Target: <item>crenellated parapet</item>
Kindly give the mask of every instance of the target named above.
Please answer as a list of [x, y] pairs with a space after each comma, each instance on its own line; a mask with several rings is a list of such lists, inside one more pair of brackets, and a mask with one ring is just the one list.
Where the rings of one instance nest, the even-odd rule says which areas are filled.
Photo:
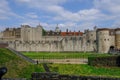
[[97, 28], [95, 25], [94, 30], [90, 30], [88, 29], [84, 31], [84, 33], [80, 31], [73, 31], [67, 29], [66, 32], [62, 32], [57, 25], [55, 31], [48, 31], [44, 30], [42, 26], [41, 25], [35, 26], [37, 27], [32, 27], [28, 25], [21, 25], [21, 27], [19, 28], [8, 28], [4, 31], [1, 33], [0, 38], [1, 41], [7, 41], [10, 47], [15, 49], [19, 51], [39, 51], [56, 52], [65, 52], [69, 51], [78, 52], [92, 52], [107, 53], [112, 50], [120, 50], [120, 28], [113, 29], [107, 28]]

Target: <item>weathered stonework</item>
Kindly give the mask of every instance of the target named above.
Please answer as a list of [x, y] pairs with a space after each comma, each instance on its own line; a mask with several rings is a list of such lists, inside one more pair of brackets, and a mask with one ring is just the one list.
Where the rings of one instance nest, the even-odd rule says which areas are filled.
[[115, 42], [114, 44], [115, 40], [115, 36], [111, 35], [110, 34], [110, 30], [108, 29], [100, 29], [102, 30], [98, 30], [97, 33], [97, 48], [98, 52], [103, 53], [107, 53], [109, 51], [110, 47], [111, 46], [115, 46]]
[[85, 30], [84, 34], [82, 36], [81, 34], [76, 36], [76, 35], [61, 36], [59, 32], [59, 35], [52, 36], [46, 35], [43, 36], [43, 29], [41, 25], [39, 25], [36, 27], [31, 27], [28, 25], [22, 25], [20, 29], [20, 34], [16, 34], [21, 36], [20, 37], [20, 38], [13, 37], [15, 38], [12, 40], [8, 38], [9, 39], [4, 38], [4, 34], [7, 34], [3, 32], [1, 38], [2, 40], [0, 41], [4, 41], [6, 40], [11, 48], [16, 49], [18, 51], [36, 51], [53, 52], [95, 52], [104, 53], [108, 53], [111, 47], [114, 48], [120, 49], [120, 30], [119, 28], [115, 29], [109, 29], [105, 28], [99, 29], [94, 28], [96, 29], [89, 31], [91, 30]]
[[115, 31], [115, 45], [117, 49], [120, 49], [120, 28], [117, 28]]

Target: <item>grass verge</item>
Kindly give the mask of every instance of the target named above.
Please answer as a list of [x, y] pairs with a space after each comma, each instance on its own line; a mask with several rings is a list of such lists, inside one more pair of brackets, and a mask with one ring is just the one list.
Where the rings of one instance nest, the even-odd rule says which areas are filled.
[[85, 53], [81, 52], [77, 53], [70, 52], [72, 53], [68, 53], [62, 52], [64, 53], [51, 52], [53, 53], [47, 52], [23, 52], [24, 55], [29, 57], [33, 59], [59, 59], [72, 58], [86, 58], [91, 57], [95, 56], [93, 57], [100, 56], [112, 56], [108, 54], [104, 54], [92, 53]]
[[18, 56], [7, 49], [3, 48], [0, 48], [0, 67], [4, 67], [3, 66], [7, 67], [8, 71], [7, 74], [5, 74], [4, 78], [30, 78], [31, 77], [31, 73], [36, 72], [43, 72], [44, 70], [42, 66], [43, 65], [34, 65], [24, 60]]
[[105, 67], [96, 67], [90, 66], [86, 64], [79, 64], [81, 65], [77, 64], [50, 64], [47, 66], [49, 66], [51, 71], [60, 73], [61, 74], [77, 75], [90, 76], [96, 76], [111, 77], [115, 77], [120, 78], [120, 68], [116, 67], [109, 68]]
[[[8, 70], [7, 74], [3, 77], [8, 78], [29, 78], [31, 77], [31, 73], [36, 72], [44, 72], [44, 70], [42, 64], [36, 65], [30, 64], [32, 63], [27, 62], [19, 57], [17, 56], [13, 53], [7, 49], [0, 48], [0, 67], [5, 66], [9, 69]], [[48, 64], [49, 67], [52, 72], [58, 72], [60, 74], [78, 75], [91, 76], [99, 76], [114, 77], [119, 77], [120, 79], [120, 68], [116, 68], [114, 67], [110, 68], [104, 67], [95, 67], [83, 64]], [[56, 54], [57, 56], [57, 53], [54, 53], [49, 55], [51, 55]], [[87, 55], [85, 54], [84, 53], [85, 57], [87, 57], [89, 56], [85, 56]], [[78, 56], [78, 54], [80, 55], [82, 54], [76, 53]], [[67, 52], [66, 55], [69, 55]], [[104, 56], [106, 55], [102, 55], [100, 56]], [[93, 56], [92, 53], [91, 56]], [[60, 54], [62, 53], [58, 53], [59, 54]], [[43, 52], [42, 54], [44, 54]], [[48, 54], [50, 53], [46, 53]], [[71, 52], [70, 54], [72, 54]], [[88, 55], [88, 52], [87, 54]]]

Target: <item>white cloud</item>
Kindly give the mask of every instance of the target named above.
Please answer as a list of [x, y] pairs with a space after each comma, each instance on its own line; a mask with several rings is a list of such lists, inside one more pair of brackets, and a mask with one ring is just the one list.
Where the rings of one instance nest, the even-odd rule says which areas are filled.
[[[115, 22], [110, 26], [118, 27], [119, 26], [120, 28], [119, 24], [120, 18], [120, 14], [119, 16], [120, 12], [120, 0], [94, 0], [94, 4], [95, 8], [100, 9], [98, 10], [105, 11], [103, 13], [107, 15], [106, 19], [107, 17], [107, 20], [112, 20], [112, 22]], [[105, 19], [105, 18], [104, 17], [104, 19]]]
[[81, 23], [71, 22], [65, 22], [67, 23], [63, 23], [59, 24], [59, 26], [63, 31], [67, 31], [65, 30], [68, 29], [71, 31], [75, 31], [73, 30], [78, 31], [79, 31], [79, 30], [83, 32], [84, 32], [85, 29], [89, 29], [92, 30], [95, 25], [93, 22], [84, 22], [80, 24]]
[[[58, 27], [63, 31], [66, 31], [67, 28], [69, 31], [75, 31], [73, 30], [78, 31], [79, 31], [79, 30], [83, 32], [84, 32], [85, 29], [89, 29], [92, 30], [95, 25], [93, 22], [85, 22], [81, 24], [78, 24], [74, 22], [64, 22], [66, 23], [62, 23], [58, 24]], [[47, 30], [54, 30], [57, 25], [57, 24], [53, 24], [41, 23], [41, 25], [45, 26], [43, 28]]]
[[20, 1], [22, 0], [18, 0], [16, 1], [18, 2], [19, 1], [19, 3], [22, 2], [22, 5], [23, 4], [27, 4], [29, 7], [34, 8], [40, 10], [41, 10], [54, 14], [54, 18], [52, 19], [57, 20], [66, 20], [77, 21], [81, 18], [80, 17], [78, 14], [70, 12], [70, 11], [63, 9], [65, 8], [59, 5], [63, 3], [64, 3], [68, 0], [51, 0], [53, 1], [47, 0], [39, 0], [33, 1], [35, 0], [30, 0], [26, 3], [27, 2], [23, 2], [25, 0]]
[[[94, 4], [94, 6], [93, 6], [89, 9], [85, 9], [79, 10], [76, 12], [72, 12], [68, 10], [67, 10], [60, 4], [63, 4], [67, 2], [69, 0], [16, 0], [17, 3], [18, 1], [18, 3], [23, 5], [23, 4], [31, 9], [32, 8], [47, 13], [47, 15], [42, 15], [41, 17], [43, 18], [47, 16], [48, 16], [49, 20], [54, 22], [55, 21], [59, 21], [64, 22], [60, 24], [61, 27], [65, 29], [69, 26], [72, 26], [68, 28], [74, 29], [73, 25], [74, 26], [80, 26], [75, 28], [79, 28], [84, 29], [89, 28], [93, 28], [91, 27], [95, 26], [95, 22], [97, 26], [97, 22], [101, 23], [99, 22], [103, 21], [102, 22], [109, 20], [115, 20], [115, 22], [118, 22], [120, 19], [117, 18], [120, 18], [119, 13], [120, 15], [120, 0], [92, 0]], [[35, 25], [39, 23], [39, 20], [36, 18], [40, 17], [34, 13], [30, 13], [26, 14], [28, 16], [26, 17], [25, 15], [26, 20], [25, 18], [24, 23], [28, 23], [33, 25], [33, 24]], [[42, 23], [44, 27], [45, 25], [46, 27], [46, 29], [51, 29], [57, 24], [49, 24], [49, 25], [46, 23]], [[82, 2], [85, 0], [79, 0], [78, 1]], [[89, 2], [89, 0], [87, 0], [84, 2]], [[52, 14], [52, 18], [50, 15], [48, 14]], [[32, 18], [36, 20], [31, 20]], [[108, 14], [109, 12], [111, 14]], [[81, 24], [81, 25], [79, 24], [80, 22]], [[104, 11], [105, 9], [105, 13]], [[106, 13], [107, 11], [108, 13]], [[66, 25], [67, 27], [65, 27]]]
[[115, 21], [112, 26], [112, 28], [120, 28], [120, 22], [119, 21]]
[[53, 20], [64, 21], [74, 21], [72, 22], [76, 21], [74, 22], [78, 21], [77, 22], [81, 21], [85, 20], [83, 21], [88, 20], [86, 21], [91, 20], [95, 20], [102, 16], [104, 16], [99, 10], [92, 8], [94, 9], [79, 10], [78, 12], [74, 12], [74, 13], [69, 11], [65, 9], [63, 9], [65, 8], [59, 5], [68, 1], [66, 0], [51, 0], [53, 1], [47, 0], [35, 0], [37, 1], [32, 0], [28, 0], [27, 1], [25, 0], [24, 0], [20, 1], [22, 0], [17, 0], [17, 2], [28, 5], [29, 7], [34, 8], [40, 10], [42, 10], [48, 12], [52, 14], [54, 14]]
[[79, 11], [79, 14], [82, 15], [95, 15], [100, 13], [101, 12], [97, 9], [90, 9], [88, 10], [83, 10]]
[[100, 18], [104, 16], [104, 17], [106, 16], [99, 11], [101, 10], [95, 9], [89, 9], [87, 10], [81, 10], [77, 13], [80, 15], [81, 20], [89, 21], [94, 20], [101, 20], [103, 18]]
[[56, 30], [54, 29], [58, 26], [62, 31], [66, 31], [66, 29], [73, 30], [73, 27], [76, 26], [76, 23], [70, 22], [62, 23], [58, 24], [52, 23], [54, 24], [49, 24], [41, 22], [41, 25], [45, 26], [43, 28], [47, 30]]
[[[105, 17], [107, 19], [107, 15], [103, 14], [100, 10], [92, 8], [92, 9], [84, 9], [84, 10], [81, 10], [75, 13], [72, 13], [73, 12], [65, 11], [65, 10], [64, 11], [61, 11], [60, 15], [54, 17], [54, 20], [62, 20], [62, 21], [64, 20], [65, 21], [66, 20], [66, 21], [80, 22], [80, 21], [96, 21], [99, 20], [100, 21], [100, 20], [105, 20]], [[104, 17], [102, 18], [102, 17]], [[103, 19], [104, 18], [104, 19]]]
[[25, 19], [19, 24], [22, 25], [20, 24], [25, 25], [29, 25], [33, 27], [34, 27], [40, 23], [40, 21], [38, 20], [33, 19], [35, 20], [32, 19], [26, 19], [28, 18]]
[[56, 5], [61, 4], [67, 1], [68, 0], [16, 0], [16, 2], [23, 4], [24, 4], [24, 3], [29, 5], [31, 7], [41, 8], [41, 7], [45, 8], [44, 7], [52, 5]]
[[110, 12], [113, 13], [119, 14], [120, 12], [120, 0], [94, 0], [94, 4], [96, 8], [102, 9]]
[[85, 22], [83, 23], [78, 25], [78, 28], [82, 31], [84, 31], [86, 29], [93, 30], [93, 27], [97, 25], [93, 22]]
[[10, 12], [10, 8], [8, 6], [8, 2], [5, 0], [1, 0], [0, 5], [0, 18], [1, 20], [8, 19], [8, 15], [11, 15], [7, 12]]
[[[82, 21], [84, 23], [82, 24], [84, 27], [88, 27], [86, 26], [87, 24], [92, 25], [94, 21], [98, 20], [102, 20], [103, 18], [100, 17], [106, 17], [106, 15], [102, 14], [100, 10], [98, 9], [92, 8], [90, 9], [78, 10], [78, 12], [72, 12], [68, 10], [66, 10], [63, 6], [59, 5], [62, 4], [68, 1], [66, 0], [50, 0], [52, 1], [48, 0], [35, 0], [37, 1], [31, 0], [15, 0], [19, 3], [24, 4], [31, 8], [38, 9], [39, 11], [43, 10], [41, 11], [47, 11], [45, 12], [50, 13], [54, 15], [53, 18], [49, 19], [52, 20], [53, 20], [53, 22], [57, 20], [58, 21], [66, 21], [60, 24], [60, 25], [63, 29], [64, 31], [67, 27], [68, 28], [74, 29], [74, 26], [79, 26], [76, 24]], [[25, 22], [23, 23], [28, 23], [32, 25], [37, 23], [38, 25], [39, 21], [39, 20], [34, 21], [29, 19], [30, 20], [26, 19], [28, 20], [24, 20]], [[46, 27], [46, 29], [53, 29], [51, 28], [55, 27], [56, 24], [49, 24], [49, 25], [46, 23], [42, 23], [44, 27], [45, 25]], [[37, 15], [32, 13], [33, 14], [29, 13], [31, 14], [27, 14], [28, 16], [32, 18], [36, 18], [38, 17]], [[82, 28], [81, 26], [80, 28]]]
[[8, 2], [6, 1], [8, 0], [0, 0], [0, 20], [3, 20], [10, 19], [10, 17], [22, 18], [24, 18], [14, 13], [9, 6]]
[[17, 0], [20, 2], [30, 2], [32, 0]]
[[38, 18], [38, 15], [32, 12], [31, 13], [27, 13], [26, 16], [29, 18], [34, 18], [32, 19], [37, 18]]

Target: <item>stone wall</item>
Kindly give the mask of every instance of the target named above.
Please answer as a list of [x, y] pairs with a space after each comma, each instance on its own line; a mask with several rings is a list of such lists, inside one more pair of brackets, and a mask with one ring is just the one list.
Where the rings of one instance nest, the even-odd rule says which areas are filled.
[[51, 52], [56, 51], [54, 52], [71, 51], [77, 51], [75, 52], [84, 51], [82, 52], [91, 51], [102, 53], [108, 53], [110, 49], [110, 47], [114, 47], [114, 48], [119, 50], [120, 48], [120, 28], [114, 29], [105, 28], [95, 29], [91, 31], [89, 30], [85, 30], [84, 34], [80, 35], [68, 35], [64, 36], [58, 35], [54, 36], [54, 35], [49, 36], [47, 35], [43, 35], [43, 29], [41, 25], [39, 25], [36, 27], [32, 27], [28, 25], [22, 25], [20, 29], [21, 31], [21, 38], [15, 38], [11, 37], [5, 38], [3, 35], [3, 39], [1, 36], [0, 40], [7, 41], [8, 41], [9, 45], [13, 48], [19, 51], [47, 51]]
[[[10, 47], [18, 51], [34, 51], [49, 52], [68, 52], [72, 51], [74, 52], [89, 51], [94, 51], [94, 50], [93, 46], [89, 46], [93, 44], [91, 43], [87, 43], [87, 45], [86, 45], [86, 41], [80, 36], [76, 37], [78, 36], [74, 37], [76, 36], [59, 37], [61, 36], [55, 37], [48, 36], [46, 37], [42, 37], [42, 39], [38, 41], [21, 41], [19, 40], [7, 42], [9, 43], [9, 47]], [[86, 46], [86, 48], [84, 47]]]

